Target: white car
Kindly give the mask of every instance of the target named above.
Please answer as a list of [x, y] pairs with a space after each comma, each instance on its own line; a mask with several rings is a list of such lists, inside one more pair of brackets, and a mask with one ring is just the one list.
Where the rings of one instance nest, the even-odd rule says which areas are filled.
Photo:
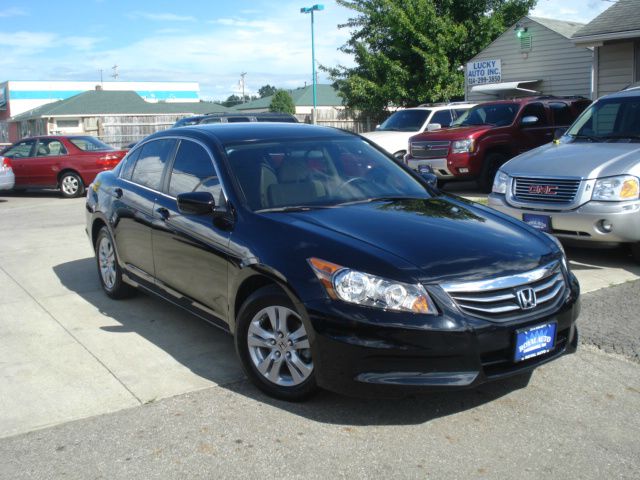
[[372, 141], [398, 159], [402, 159], [407, 151], [409, 138], [426, 130], [431, 130], [448, 127], [452, 121], [456, 119], [475, 104], [454, 102], [447, 104], [424, 104], [417, 107], [400, 110], [395, 112], [373, 131], [361, 134], [366, 138]]
[[2, 156], [0, 156], [0, 190], [8, 190], [13, 189], [15, 181], [15, 176], [12, 168], [10, 159]]

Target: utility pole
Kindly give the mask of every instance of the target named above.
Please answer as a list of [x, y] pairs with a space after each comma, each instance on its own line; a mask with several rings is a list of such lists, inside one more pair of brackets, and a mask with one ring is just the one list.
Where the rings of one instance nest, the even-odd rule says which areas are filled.
[[242, 94], [242, 103], [245, 103], [245, 77], [247, 73], [248, 72], [244, 72], [239, 75], [241, 76], [240, 83]]

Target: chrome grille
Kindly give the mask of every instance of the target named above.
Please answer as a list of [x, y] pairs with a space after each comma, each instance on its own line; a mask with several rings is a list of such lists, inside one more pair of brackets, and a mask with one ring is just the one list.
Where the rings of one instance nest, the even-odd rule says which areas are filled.
[[[567, 288], [562, 268], [558, 262], [554, 262], [546, 266], [523, 274], [477, 282], [459, 283], [450, 283], [442, 285], [443, 289], [447, 292], [461, 310], [468, 315], [483, 318], [497, 322], [505, 322], [515, 319], [528, 317], [545, 313], [557, 307], [565, 297]], [[533, 308], [523, 309], [518, 299], [518, 291], [529, 289], [535, 291], [536, 304]]]
[[442, 158], [447, 157], [451, 141], [417, 141], [415, 142], [411, 142], [411, 153], [414, 158]]
[[548, 203], [559, 204], [565, 204], [573, 202], [580, 186], [580, 179], [552, 179], [517, 177], [514, 180], [514, 198], [519, 201]]

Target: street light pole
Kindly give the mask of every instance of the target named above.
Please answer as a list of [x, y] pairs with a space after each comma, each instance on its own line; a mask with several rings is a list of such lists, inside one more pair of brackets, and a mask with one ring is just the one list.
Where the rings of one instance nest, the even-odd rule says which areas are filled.
[[311, 36], [312, 58], [312, 73], [313, 95], [312, 123], [316, 124], [317, 93], [316, 88], [316, 72], [315, 57], [314, 34], [314, 11], [319, 11], [324, 10], [324, 5], [320, 4], [316, 4], [310, 7], [304, 7], [300, 9], [301, 13], [311, 13]]

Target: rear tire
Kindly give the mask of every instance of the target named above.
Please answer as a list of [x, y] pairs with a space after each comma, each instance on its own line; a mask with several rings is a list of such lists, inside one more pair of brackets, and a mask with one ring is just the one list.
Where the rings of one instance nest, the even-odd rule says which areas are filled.
[[259, 289], [244, 302], [237, 315], [235, 339], [236, 349], [245, 372], [251, 381], [261, 390], [270, 396], [289, 401], [302, 401], [314, 394], [318, 389], [315, 378], [315, 373], [307, 331], [302, 319], [287, 295], [274, 285]]
[[60, 180], [60, 189], [61, 193], [64, 198], [74, 198], [80, 196], [84, 193], [85, 188], [82, 180], [80, 176], [74, 172], [66, 172], [61, 175]]
[[104, 225], [100, 230], [97, 237], [95, 251], [98, 274], [103, 291], [110, 297], [114, 299], [122, 299], [130, 297], [135, 294], [135, 289], [131, 286], [123, 282], [121, 269], [119, 265], [117, 256], [112, 238], [107, 228]]
[[507, 157], [500, 153], [491, 153], [486, 156], [480, 177], [478, 179], [478, 185], [481, 191], [485, 193], [489, 193], [491, 192], [495, 176], [499, 168], [507, 161]]

